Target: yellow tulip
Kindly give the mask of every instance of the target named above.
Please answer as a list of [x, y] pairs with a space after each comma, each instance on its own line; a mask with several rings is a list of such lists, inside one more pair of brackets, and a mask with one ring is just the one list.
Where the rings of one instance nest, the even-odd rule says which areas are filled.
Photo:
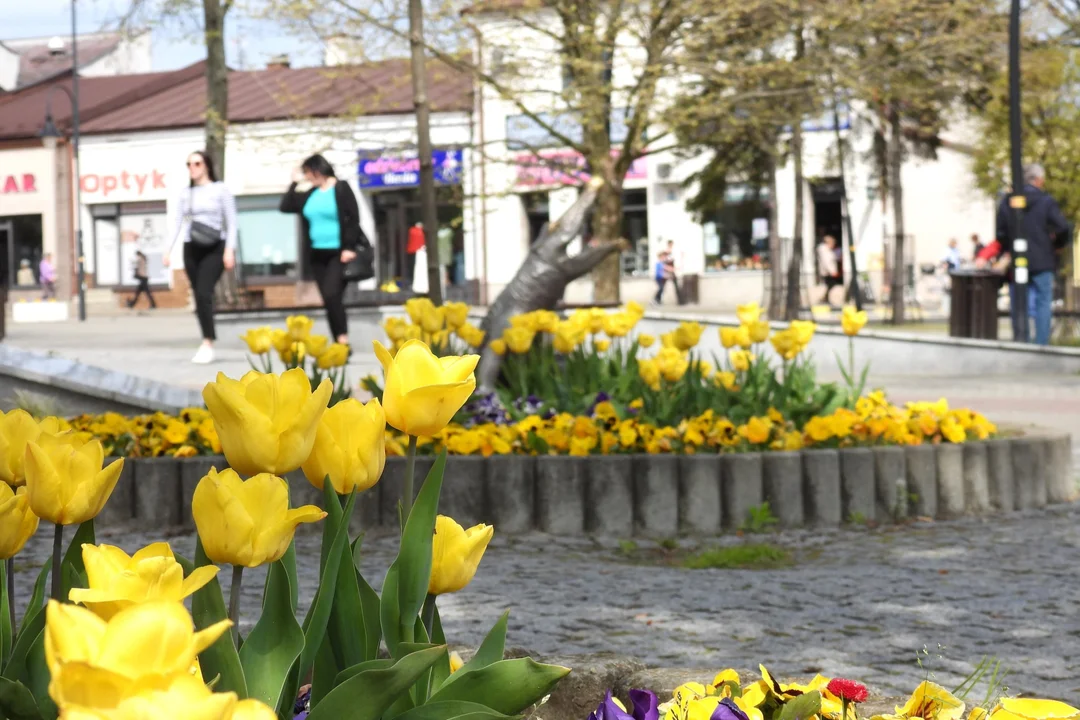
[[420, 326], [424, 316], [435, 312], [435, 306], [429, 298], [425, 297], [412, 298], [405, 303], [405, 309], [411, 320], [413, 325]]
[[734, 348], [738, 343], [738, 334], [739, 328], [727, 327], [721, 327], [719, 330], [719, 335], [722, 346], [726, 349]]
[[37, 530], [39, 519], [30, 509], [27, 488], [21, 487], [14, 489], [5, 483], [0, 483], [0, 559], [10, 559], [22, 550], [28, 540]]
[[1001, 698], [1000, 703], [1000, 710], [996, 710], [990, 717], [996, 720], [1013, 720], [1017, 718], [1024, 720], [1064, 720], [1077, 717], [1080, 713], [1078, 709], [1060, 701], [1029, 698]]
[[261, 355], [269, 352], [272, 346], [272, 331], [270, 327], [250, 328], [245, 335], [241, 337], [246, 343], [253, 354]]
[[740, 347], [745, 350], [751, 349], [753, 345], [748, 326], [743, 325], [736, 329], [735, 336], [736, 344]]
[[478, 355], [435, 357], [426, 345], [417, 341], [407, 341], [393, 358], [380, 342], [375, 341], [374, 350], [384, 369], [385, 383], [383, 402], [387, 423], [408, 435], [430, 437], [441, 431], [470, 397], [476, 385], [474, 371], [479, 359]]
[[469, 308], [465, 303], [457, 302], [448, 302], [443, 305], [444, 314], [447, 327], [451, 330], [456, 330], [463, 327], [467, 323]]
[[464, 662], [458, 652], [452, 651], [449, 656], [449, 661], [451, 674], [458, 671], [464, 666]]
[[443, 329], [445, 325], [445, 317], [443, 308], [437, 308], [433, 307], [425, 311], [421, 316], [419, 324], [424, 331], [429, 334], [437, 333]]
[[303, 343], [308, 354], [313, 357], [317, 358], [324, 354], [330, 345], [329, 338], [323, 335], [310, 334]]
[[637, 339], [638, 345], [642, 348], [650, 348], [656, 341], [655, 336], [648, 334], [640, 334]]
[[749, 352], [745, 350], [730, 350], [729, 356], [733, 369], [737, 372], [745, 372], [749, 370], [755, 357]]
[[624, 311], [631, 317], [635, 319], [635, 323], [645, 316], [645, 308], [639, 303], [635, 301], [628, 301], [624, 307]]
[[79, 524], [98, 516], [115, 487], [125, 462], [121, 458], [103, 469], [104, 452], [101, 443], [95, 440], [79, 445], [63, 442], [61, 437], [39, 443], [31, 443], [27, 446], [25, 468], [29, 504], [36, 516], [59, 525]]
[[607, 315], [606, 311], [601, 308], [590, 308], [587, 312], [587, 325], [589, 333], [594, 335], [603, 331], [604, 326]]
[[609, 349], [611, 344], [609, 340], [600, 339], [598, 340], [594, 340], [593, 344], [594, 348], [597, 352], [604, 352]]
[[704, 329], [703, 326], [696, 322], [683, 322], [674, 330], [673, 339], [674, 346], [680, 350], [685, 351], [689, 350], [698, 344]]
[[309, 317], [301, 315], [295, 316], [287, 316], [286, 323], [287, 333], [290, 339], [295, 342], [301, 342], [307, 339], [313, 326], [313, 320]]
[[437, 595], [458, 592], [469, 584], [474, 576], [494, 531], [492, 526], [480, 524], [466, 530], [450, 517], [439, 515], [436, 519], [432, 550], [432, 569], [429, 584], [429, 594]]
[[[238, 703], [235, 693], [214, 693], [198, 676], [177, 674], [157, 682], [149, 683], [150, 687], [123, 698], [114, 707], [102, 708], [90, 708], [68, 702], [62, 709], [62, 720], [239, 720], [253, 717], [262, 720], [266, 715], [250, 715], [236, 714], [243, 703]], [[92, 681], [92, 675], [81, 669], [83, 676], [80, 681]], [[68, 676], [81, 672], [74, 667], [70, 667], [65, 671]], [[243, 701], [260, 705], [257, 701]]]
[[735, 389], [736, 383], [736, 377], [734, 373], [725, 371], [715, 373], [713, 380], [716, 385], [724, 388], [730, 391]]
[[639, 375], [646, 385], [654, 390], [658, 390], [660, 386], [660, 368], [656, 359], [647, 359], [638, 361], [638, 367]]
[[534, 313], [536, 319], [535, 323], [537, 331], [549, 333], [553, 333], [561, 321], [555, 312], [547, 310], [539, 310]]
[[45, 660], [51, 675], [49, 694], [59, 707], [74, 706], [108, 709], [117, 707], [125, 698], [147, 691], [167, 688], [175, 676], [192, 677], [189, 672], [198, 654], [215, 642], [233, 624], [227, 619], [195, 633], [191, 616], [180, 602], [156, 601], [135, 604], [106, 621], [85, 608], [51, 600], [47, 606], [44, 639]]
[[744, 325], [749, 325], [759, 321], [762, 313], [762, 309], [756, 301], [750, 303], [737, 306], [736, 313], [740, 323]]
[[789, 361], [795, 358], [803, 348], [802, 344], [798, 342], [798, 337], [791, 328], [783, 331], [774, 333], [771, 338], [771, 342], [776, 352], [785, 360]]
[[841, 320], [842, 328], [844, 333], [849, 336], [854, 336], [858, 334], [868, 321], [868, 317], [866, 311], [856, 311], [854, 307], [850, 306], [846, 306], [843, 310]]
[[384, 410], [376, 398], [365, 404], [351, 398], [342, 401], [326, 411], [320, 422], [312, 452], [302, 467], [304, 474], [315, 487], [321, 490], [327, 475], [337, 494], [351, 494], [354, 490], [362, 492], [374, 486], [381, 477], [385, 463], [385, 444], [386, 422]]
[[279, 356], [283, 363], [290, 365], [298, 365], [304, 361], [308, 354], [307, 347], [304, 342], [290, 342], [279, 350]]
[[131, 556], [115, 546], [83, 544], [82, 553], [89, 589], [76, 588], [70, 591], [69, 601], [84, 605], [106, 621], [133, 604], [156, 600], [180, 602], [207, 584], [217, 575], [218, 567], [206, 566], [197, 568], [186, 578], [168, 543], [158, 542], [141, 549]]
[[658, 354], [656, 360], [661, 374], [670, 382], [676, 382], [683, 377], [689, 367], [689, 362], [685, 354], [675, 348], [662, 348]]
[[295, 342], [289, 335], [287, 331], [283, 329], [272, 329], [270, 334], [272, 347], [280, 354], [287, 351]]
[[0, 413], [0, 479], [12, 486], [25, 484], [25, 458], [27, 445], [38, 440], [42, 432], [41, 425], [28, 413], [21, 409], [17, 409], [5, 414]]
[[770, 331], [770, 326], [768, 322], [760, 321], [746, 325], [751, 342], [755, 344], [763, 342], [768, 339]]
[[930, 681], [924, 681], [916, 689], [906, 704], [902, 707], [896, 707], [896, 713], [903, 717], [935, 718], [937, 720], [958, 720], [963, 714], [965, 707], [965, 703], [954, 696], [946, 689]]
[[212, 468], [196, 487], [192, 502], [192, 512], [197, 530], [207, 556], [215, 563], [238, 565], [251, 568], [276, 561], [283, 556], [292, 540], [299, 524], [319, 522], [327, 514], [313, 504], [290, 510], [288, 486], [285, 480], [267, 473], [258, 474], [244, 482], [231, 467], [220, 472]]
[[478, 348], [482, 346], [485, 336], [485, 332], [467, 322], [456, 329], [456, 333], [465, 343], [474, 348]]
[[610, 338], [623, 337], [628, 335], [636, 323], [635, 319], [623, 313], [617, 313], [606, 316], [604, 322], [604, 331]]
[[226, 716], [223, 720], [276, 720], [277, 716], [273, 710], [259, 701], [251, 699], [239, 701], [233, 710], [231, 715]]
[[492, 351], [496, 353], [500, 357], [505, 355], [507, 351], [507, 347], [505, 341], [501, 339], [497, 339], [492, 341], [489, 345]]
[[345, 366], [349, 358], [350, 349], [348, 345], [338, 343], [334, 343], [328, 347], [325, 351], [319, 355], [316, 364], [319, 369], [326, 370]]
[[510, 351], [516, 354], [525, 354], [530, 350], [535, 336], [535, 332], [525, 327], [510, 327], [503, 334], [503, 340]]
[[226, 459], [231, 467], [247, 476], [265, 472], [282, 475], [297, 469], [309, 455], [315, 440], [316, 430], [333, 390], [332, 382], [325, 378], [313, 394], [307, 374], [301, 368], [294, 368], [279, 375], [249, 372], [238, 381], [219, 373], [216, 382], [208, 383], [203, 390], [203, 397], [214, 421]]
[[405, 340], [405, 335], [407, 331], [408, 323], [404, 319], [396, 317], [389, 317], [384, 320], [383, 327], [386, 332], [389, 339], [393, 342], [397, 342]]
[[812, 339], [816, 329], [816, 323], [809, 321], [805, 321], [795, 320], [790, 323], [790, 328], [794, 333], [799, 343], [805, 347]]

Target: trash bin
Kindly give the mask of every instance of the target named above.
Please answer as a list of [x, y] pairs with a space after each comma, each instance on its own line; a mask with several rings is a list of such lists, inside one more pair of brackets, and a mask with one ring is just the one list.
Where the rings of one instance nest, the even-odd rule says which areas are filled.
[[951, 286], [951, 306], [949, 322], [950, 336], [956, 337], [998, 340], [998, 316], [997, 301], [1002, 278], [1001, 274], [986, 270], [960, 269], [950, 272]]
[[679, 303], [684, 305], [687, 304], [699, 304], [699, 276], [696, 274], [688, 274], [678, 278], [680, 292]]

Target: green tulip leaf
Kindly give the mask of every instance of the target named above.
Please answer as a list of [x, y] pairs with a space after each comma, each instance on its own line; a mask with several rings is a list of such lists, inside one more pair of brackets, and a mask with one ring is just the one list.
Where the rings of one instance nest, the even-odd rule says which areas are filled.
[[[435, 692], [444, 685], [451, 675], [449, 650], [432, 668], [430, 683], [431, 693]], [[445, 646], [446, 642], [437, 605], [433, 608], [432, 619], [431, 643]]]
[[3, 677], [13, 680], [28, 680], [27, 668], [28, 661], [34, 641], [40, 636], [45, 625], [46, 615], [44, 608], [40, 607], [42, 601], [38, 600], [38, 610], [24, 622], [19, 634], [15, 641], [10, 657], [3, 671]]
[[782, 707], [777, 720], [808, 720], [821, 712], [821, 696], [819, 692], [814, 691], [802, 694], [786, 702]]
[[331, 691], [309, 714], [308, 720], [379, 720], [415, 683], [423, 673], [427, 671], [446, 648], [434, 647], [407, 655], [388, 668], [375, 668], [363, 670]]
[[345, 535], [345, 547], [341, 548], [332, 597], [331, 608], [326, 634], [329, 640], [335, 661], [334, 674], [343, 669], [376, 656], [367, 654], [365, 645], [366, 631], [358, 626], [364, 620], [360, 591], [353, 568], [353, 561], [348, 546], [348, 525], [337, 495], [331, 483], [324, 482], [324, 497], [328, 515], [324, 522], [320, 570], [324, 572], [339, 531]]
[[489, 632], [473, 657], [457, 672], [449, 676], [443, 686], [448, 685], [460, 679], [469, 673], [482, 669], [503, 660], [509, 613], [507, 609]]
[[10, 654], [14, 640], [15, 629], [12, 622], [9, 603], [13, 603], [13, 599], [8, 596], [7, 572], [13, 572], [12, 561], [8, 560], [0, 564], [0, 669], [5, 665]]
[[335, 678], [334, 685], [338, 686], [359, 674], [368, 670], [375, 670], [392, 668], [395, 663], [394, 659], [382, 658], [380, 659], [366, 661], [341, 671]]
[[339, 497], [328, 479], [324, 480], [323, 488], [324, 508], [328, 514], [323, 523], [323, 535], [320, 556], [320, 573], [325, 566], [333, 539], [343, 519], [342, 508]]
[[55, 720], [58, 713], [57, 707], [49, 695], [50, 673], [46, 663], [44, 643], [45, 631], [44, 627], [38, 634], [30, 648], [26, 661], [27, 679], [26, 685], [35, 699], [40, 713], [44, 720]]
[[448, 701], [427, 704], [414, 708], [397, 716], [392, 720], [517, 720], [518, 716], [508, 716], [478, 703], [463, 701]]
[[70, 564], [80, 573], [85, 574], [82, 547], [85, 544], [96, 544], [94, 520], [90, 519], [80, 525], [71, 540], [63, 559], [65, 565]]
[[[381, 606], [382, 631], [392, 656], [400, 657], [397, 646], [400, 642], [411, 641], [415, 621], [427, 596], [431, 573], [433, 534], [446, 461], [445, 449], [435, 462], [424, 483], [404, 527], [398, 555], [388, 571], [384, 585]], [[392, 590], [388, 597], [387, 588]]]
[[[300, 657], [299, 674], [303, 678], [313, 666], [315, 657], [325, 638], [332, 611], [342, 557], [348, 546], [348, 527], [344, 524], [339, 524], [335, 535], [332, 539], [329, 553], [320, 578], [319, 586], [303, 626], [304, 646]], [[350, 513], [356, 498], [355, 492], [349, 499], [346, 506], [346, 516]], [[346, 568], [351, 572], [351, 567]]]
[[352, 548], [352, 554], [355, 571], [354, 575], [357, 582], [364, 628], [366, 636], [364, 655], [365, 659], [373, 659], [377, 657], [382, 640], [382, 633], [380, 615], [380, 598], [378, 594], [365, 579], [360, 571], [360, 543], [362, 538], [357, 538], [354, 542]]
[[0, 716], [12, 720], [43, 720], [33, 695], [29, 689], [21, 683], [5, 678], [0, 678]]
[[568, 668], [537, 663], [531, 657], [500, 661], [468, 673], [439, 689], [430, 699], [430, 703], [458, 700], [478, 702], [496, 711], [511, 715], [519, 714], [548, 695], [558, 682], [570, 672]]
[[51, 564], [47, 561], [42, 568], [35, 582], [30, 600], [24, 613], [23, 620], [19, 634], [20, 636], [34, 616], [44, 608], [45, 594], [46, 585], [51, 571]]
[[247, 637], [239, 655], [248, 688], [248, 697], [256, 699], [273, 708], [277, 707], [293, 664], [299, 658], [304, 647], [304, 635], [292, 611], [288, 572], [283, 562], [279, 560], [270, 564], [265, 589], [261, 616]]
[[[199, 659], [204, 677], [220, 676], [220, 682], [216, 689], [220, 692], [235, 691], [242, 700], [248, 698], [248, 690], [243, 668], [237, 651], [233, 643], [231, 633], [227, 632], [200, 654]], [[192, 614], [196, 629], [201, 630], [228, 618], [226, 606], [217, 577], [192, 595]], [[200, 540], [197, 540], [195, 562], [198, 567], [213, 565], [206, 556]]]
[[329, 637], [325, 637], [316, 655], [312, 673], [311, 684], [310, 706], [314, 708], [338, 684], [336, 680], [338, 668]]
[[298, 580], [295, 542], [295, 538], [290, 544], [281, 560], [288, 575], [291, 592], [290, 597], [291, 606], [294, 616], [298, 608], [299, 592], [299, 584]]

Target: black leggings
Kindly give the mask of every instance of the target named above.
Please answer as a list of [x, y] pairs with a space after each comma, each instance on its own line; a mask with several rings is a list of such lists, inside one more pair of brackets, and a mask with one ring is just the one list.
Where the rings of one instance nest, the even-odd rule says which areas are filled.
[[220, 242], [213, 246], [205, 246], [189, 241], [184, 244], [184, 267], [195, 297], [196, 312], [204, 340], [216, 341], [213, 315], [214, 311], [214, 296], [216, 285], [224, 270], [224, 258], [225, 242]]
[[341, 251], [312, 249], [309, 256], [310, 266], [324, 304], [330, 329], [332, 342], [336, 342], [338, 338], [348, 334], [347, 318], [343, 302], [345, 286], [344, 267], [340, 259]]

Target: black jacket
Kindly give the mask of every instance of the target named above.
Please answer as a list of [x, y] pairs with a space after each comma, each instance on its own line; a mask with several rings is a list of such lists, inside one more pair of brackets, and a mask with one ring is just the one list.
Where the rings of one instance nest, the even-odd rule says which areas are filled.
[[[370, 246], [360, 227], [359, 209], [356, 199], [348, 183], [338, 180], [335, 185], [335, 196], [341, 235], [341, 249], [356, 251], [361, 245]], [[309, 223], [303, 214], [303, 208], [315, 187], [301, 193], [297, 191], [297, 183], [293, 182], [281, 199], [279, 210], [284, 213], [298, 214], [302, 222], [304, 247], [311, 250], [310, 230]]]
[[1028, 247], [1027, 254], [1029, 270], [1031, 274], [1055, 270], [1055, 252], [1068, 243], [1071, 233], [1071, 226], [1064, 216], [1057, 202], [1047, 193], [1028, 184], [1024, 190], [1027, 205], [1023, 212], [1023, 226], [1021, 234], [1016, 233], [1014, 214], [1009, 204], [1009, 196], [1003, 197], [998, 210], [997, 223], [997, 237], [1004, 251], [1014, 256], [1013, 241], [1019, 237], [1027, 240]]

